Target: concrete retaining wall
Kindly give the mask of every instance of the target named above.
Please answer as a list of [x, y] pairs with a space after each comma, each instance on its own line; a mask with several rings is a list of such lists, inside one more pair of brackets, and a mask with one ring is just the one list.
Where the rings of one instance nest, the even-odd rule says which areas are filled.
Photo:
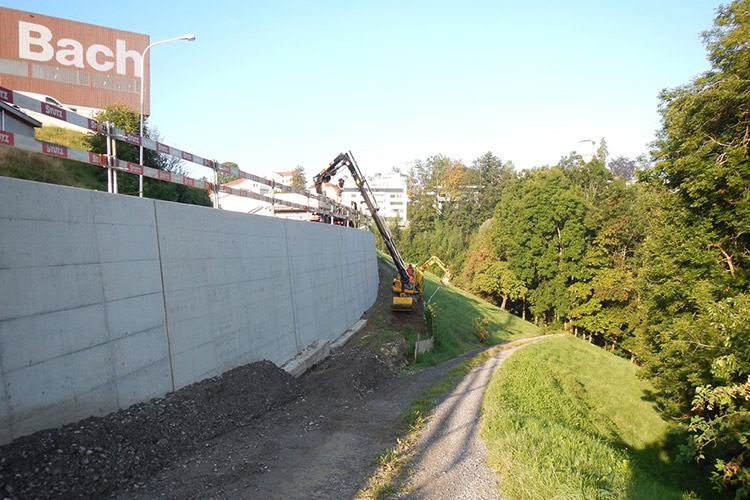
[[266, 359], [281, 365], [316, 339], [333, 340], [375, 302], [378, 278], [373, 236], [368, 232], [348, 228], [255, 216], [10, 179], [0, 177], [0, 444], [41, 429], [95, 415], [102, 415], [157, 396], [246, 363]]

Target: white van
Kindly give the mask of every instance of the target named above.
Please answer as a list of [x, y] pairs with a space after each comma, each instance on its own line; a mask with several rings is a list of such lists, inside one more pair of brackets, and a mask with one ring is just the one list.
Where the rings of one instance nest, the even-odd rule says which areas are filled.
[[48, 103], [58, 107], [69, 111], [76, 112], [76, 109], [70, 107], [63, 104], [52, 96], [30, 92], [24, 91], [15, 91], [15, 93], [24, 95], [40, 101]]
[[[91, 131], [87, 129], [40, 113], [36, 111], [25, 108], [21, 105], [18, 105], [25, 113], [39, 121], [44, 125], [65, 128], [89, 134]], [[15, 93], [20, 94], [74, 113], [81, 114], [88, 117], [92, 117], [94, 113], [91, 111], [99, 111], [88, 108], [81, 113], [77, 109], [64, 104], [52, 96], [25, 91], [15, 91]]]

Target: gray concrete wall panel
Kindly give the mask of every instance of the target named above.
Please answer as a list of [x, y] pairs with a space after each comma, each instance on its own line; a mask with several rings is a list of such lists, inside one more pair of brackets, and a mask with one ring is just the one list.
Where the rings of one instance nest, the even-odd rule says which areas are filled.
[[281, 365], [317, 339], [333, 340], [374, 303], [378, 281], [373, 234], [348, 228], [255, 216], [16, 180], [0, 177], [0, 443], [44, 428], [127, 407], [249, 362], [266, 359]]

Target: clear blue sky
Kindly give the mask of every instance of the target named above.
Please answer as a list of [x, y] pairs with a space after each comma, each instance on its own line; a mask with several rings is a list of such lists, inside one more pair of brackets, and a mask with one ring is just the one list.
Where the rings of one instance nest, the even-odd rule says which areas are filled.
[[581, 140], [606, 138], [611, 155], [634, 157], [645, 152], [660, 124], [657, 110], [659, 90], [683, 84], [709, 67], [699, 33], [711, 27], [719, 0], [543, 1], [539, 0], [451, 1], [267, 1], [98, 2], [21, 0], [2, 2], [7, 7], [147, 34], [152, 42], [192, 32], [198, 40], [160, 45], [151, 51], [151, 125], [157, 127], [166, 143], [205, 157], [238, 162], [243, 170], [262, 175], [302, 165], [310, 177], [342, 151], [351, 150], [365, 173], [408, 167], [412, 161], [441, 153], [469, 164], [488, 150], [521, 168], [552, 164], [571, 151], [590, 152]]

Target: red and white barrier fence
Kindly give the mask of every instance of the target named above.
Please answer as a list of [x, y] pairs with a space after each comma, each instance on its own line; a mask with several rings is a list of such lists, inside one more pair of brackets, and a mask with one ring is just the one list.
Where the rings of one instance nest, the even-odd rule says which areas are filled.
[[60, 120], [79, 126], [94, 132], [101, 131], [97, 121], [51, 104], [37, 100], [33, 98], [0, 86], [0, 100], [10, 104], [42, 114]]
[[218, 199], [219, 192], [261, 201], [275, 206], [279, 205], [348, 220], [360, 224], [364, 222], [362, 214], [356, 210], [342, 205], [327, 197], [279, 183], [241, 170], [237, 167], [222, 166], [217, 162], [179, 149], [117, 128], [108, 123], [102, 123], [71, 111], [33, 98], [0, 86], [0, 100], [89, 130], [107, 135], [110, 140], [116, 139], [196, 164], [212, 169], [216, 178], [219, 172], [246, 179], [287, 192], [305, 196], [308, 200], [308, 204], [304, 205], [265, 195], [212, 182], [117, 159], [113, 154], [99, 154], [55, 144], [30, 137], [0, 130], [0, 144], [42, 154], [79, 161], [93, 165], [164, 181], [207, 190], [214, 190]]

